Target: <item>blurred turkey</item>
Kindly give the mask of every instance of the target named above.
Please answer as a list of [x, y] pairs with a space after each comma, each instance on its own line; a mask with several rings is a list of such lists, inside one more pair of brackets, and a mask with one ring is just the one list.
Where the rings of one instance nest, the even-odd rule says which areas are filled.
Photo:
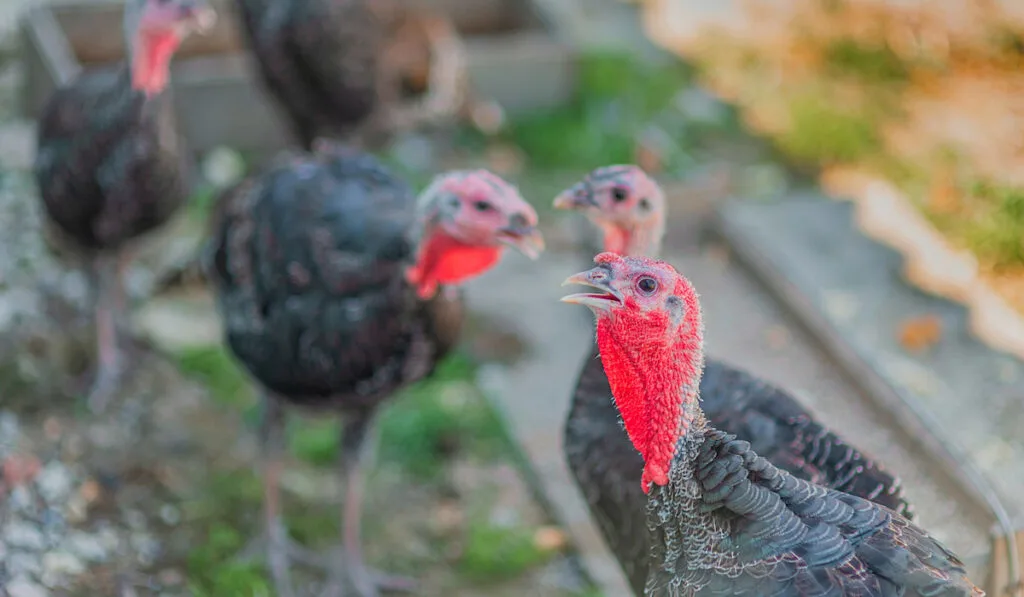
[[116, 69], [85, 72], [52, 95], [40, 116], [34, 172], [46, 213], [60, 238], [93, 264], [99, 366], [88, 399], [93, 409], [102, 409], [118, 387], [126, 368], [119, 345], [119, 331], [128, 327], [122, 276], [130, 242], [167, 222], [187, 197], [181, 148], [167, 89], [170, 60], [187, 35], [210, 28], [215, 14], [202, 0], [127, 0], [124, 16], [126, 61]]
[[[409, 6], [406, 0], [237, 0], [243, 28], [264, 84], [284, 112], [295, 135], [306, 150], [319, 137], [343, 140], [368, 148], [379, 148], [393, 133], [455, 115], [465, 106], [465, 59], [463, 46], [449, 22]], [[404, 97], [418, 92], [414, 100]]]
[[[823, 425], [790, 393], [716, 358], [708, 358], [700, 382], [701, 404], [711, 425], [751, 443], [751, 447], [774, 465], [800, 478], [868, 499], [888, 507], [913, 520], [914, 516], [899, 479]], [[564, 432], [564, 450], [570, 468], [610, 548], [615, 553], [636, 594], [641, 594], [647, 576], [648, 542], [643, 505], [646, 499], [638, 484], [644, 461], [624, 434], [596, 343], [586, 357], [572, 398]], [[660, 252], [666, 216], [665, 196], [658, 183], [633, 164], [599, 167], [557, 198], [554, 207], [582, 212], [604, 232], [604, 250], [626, 255], [657, 256]]]
[[496, 265], [507, 245], [535, 258], [544, 247], [535, 212], [511, 185], [485, 170], [451, 172], [437, 177], [416, 201], [411, 190], [370, 155], [317, 142], [316, 153], [287, 156], [263, 174], [245, 181], [221, 197], [205, 265], [216, 295], [227, 344], [235, 356], [263, 388], [262, 434], [269, 565], [280, 595], [291, 595], [288, 561], [302, 552], [287, 540], [278, 516], [278, 480], [281, 475], [284, 405], [304, 406], [340, 415], [344, 418], [340, 470], [346, 488], [343, 508], [342, 557], [329, 566], [338, 575], [335, 589], [353, 588], [359, 596], [375, 596], [380, 589], [411, 589], [412, 584], [369, 570], [363, 563], [360, 533], [364, 467], [378, 405], [398, 390], [429, 375], [458, 339], [464, 311], [456, 286]]

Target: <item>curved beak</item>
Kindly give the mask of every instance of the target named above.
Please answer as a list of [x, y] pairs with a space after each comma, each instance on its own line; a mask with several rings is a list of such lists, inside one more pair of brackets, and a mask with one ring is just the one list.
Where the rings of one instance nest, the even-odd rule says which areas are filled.
[[594, 199], [592, 192], [581, 182], [563, 191], [554, 199], [553, 208], [564, 210], [575, 210], [599, 207]]
[[561, 302], [583, 305], [592, 309], [603, 310], [609, 310], [624, 303], [621, 293], [611, 287], [612, 277], [610, 272], [606, 267], [598, 266], [587, 271], [578, 273], [568, 277], [562, 282], [561, 286], [574, 285], [580, 285], [594, 288], [600, 292], [571, 294], [560, 298]]
[[501, 242], [518, 250], [532, 260], [536, 260], [545, 249], [545, 243], [541, 232], [533, 225], [515, 223], [498, 230], [498, 238]]

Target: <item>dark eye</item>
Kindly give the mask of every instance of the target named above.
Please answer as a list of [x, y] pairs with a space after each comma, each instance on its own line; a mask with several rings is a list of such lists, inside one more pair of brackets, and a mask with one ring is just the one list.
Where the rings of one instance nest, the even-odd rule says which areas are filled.
[[614, 187], [611, 192], [612, 197], [615, 202], [621, 202], [627, 199], [628, 194], [625, 188], [619, 187]]
[[493, 206], [489, 202], [480, 200], [482, 201], [477, 201], [473, 204], [476, 210], [480, 212], [485, 212], [491, 210]]
[[648, 277], [642, 277], [637, 281], [636, 285], [640, 292], [646, 295], [651, 295], [658, 289], [658, 282], [654, 278]]
[[638, 205], [641, 210], [645, 211], [649, 209], [650, 207], [649, 201], [645, 198], [643, 198], [639, 201]]

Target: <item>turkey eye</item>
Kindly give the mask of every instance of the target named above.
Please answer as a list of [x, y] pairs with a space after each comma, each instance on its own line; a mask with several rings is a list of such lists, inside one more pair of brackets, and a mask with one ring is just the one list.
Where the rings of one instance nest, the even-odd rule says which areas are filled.
[[657, 290], [658, 284], [656, 280], [650, 277], [642, 277], [637, 282], [637, 287], [643, 294], [648, 295], [652, 294]]
[[474, 204], [475, 209], [480, 212], [484, 212], [488, 211], [493, 208], [490, 203], [486, 201], [476, 201]]
[[644, 198], [639, 201], [638, 205], [641, 210], [645, 211], [649, 209], [650, 207], [649, 201], [645, 198]]
[[616, 187], [611, 190], [612, 197], [615, 202], [621, 202], [626, 200], [628, 194], [626, 190], [621, 187]]

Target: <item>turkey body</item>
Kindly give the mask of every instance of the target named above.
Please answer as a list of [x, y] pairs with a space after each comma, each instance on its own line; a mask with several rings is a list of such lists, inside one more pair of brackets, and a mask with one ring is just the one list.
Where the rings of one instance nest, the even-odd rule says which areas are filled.
[[301, 405], [364, 415], [400, 387], [427, 376], [456, 342], [462, 321], [462, 303], [459, 294], [446, 291], [427, 301], [419, 300], [402, 273], [414, 257], [415, 196], [410, 188], [383, 168], [372, 156], [357, 154], [298, 155], [226, 193], [218, 207], [208, 269], [215, 283], [228, 346], [255, 379], [279, 398]]
[[963, 563], [942, 544], [892, 510], [860, 498], [799, 479], [775, 467], [752, 449], [749, 443], [707, 425], [699, 414], [679, 441], [667, 485], [652, 487], [647, 506], [647, 520], [651, 535], [651, 563], [644, 594], [653, 597], [732, 595], [753, 596], [832, 596], [977, 597], [985, 594], [967, 578]]
[[342, 138], [354, 132], [372, 116], [378, 104], [378, 63], [383, 47], [384, 25], [371, 9], [368, 0], [237, 0], [245, 36], [254, 55], [262, 80], [288, 117], [294, 133], [307, 150], [317, 137]]
[[127, 242], [164, 224], [185, 201], [187, 189], [182, 173], [185, 169], [169, 100], [165, 93], [147, 100], [143, 93], [132, 89], [128, 69], [124, 68], [86, 73], [66, 87], [55, 91], [45, 107], [38, 126], [38, 148], [34, 166], [35, 176], [48, 217], [66, 237], [86, 252], [116, 251]]
[[[817, 422], [791, 395], [745, 372], [720, 361], [708, 359], [700, 385], [702, 407], [713, 426], [750, 442], [754, 450], [776, 466], [799, 478], [874, 501], [912, 518], [911, 508], [903, 496], [899, 481]], [[619, 561], [635, 593], [641, 596], [648, 574], [649, 544], [645, 511], [647, 497], [641, 489], [640, 478], [645, 463], [623, 431], [606, 374], [595, 345], [583, 366], [564, 429], [565, 454], [570, 468], [607, 543]]]

